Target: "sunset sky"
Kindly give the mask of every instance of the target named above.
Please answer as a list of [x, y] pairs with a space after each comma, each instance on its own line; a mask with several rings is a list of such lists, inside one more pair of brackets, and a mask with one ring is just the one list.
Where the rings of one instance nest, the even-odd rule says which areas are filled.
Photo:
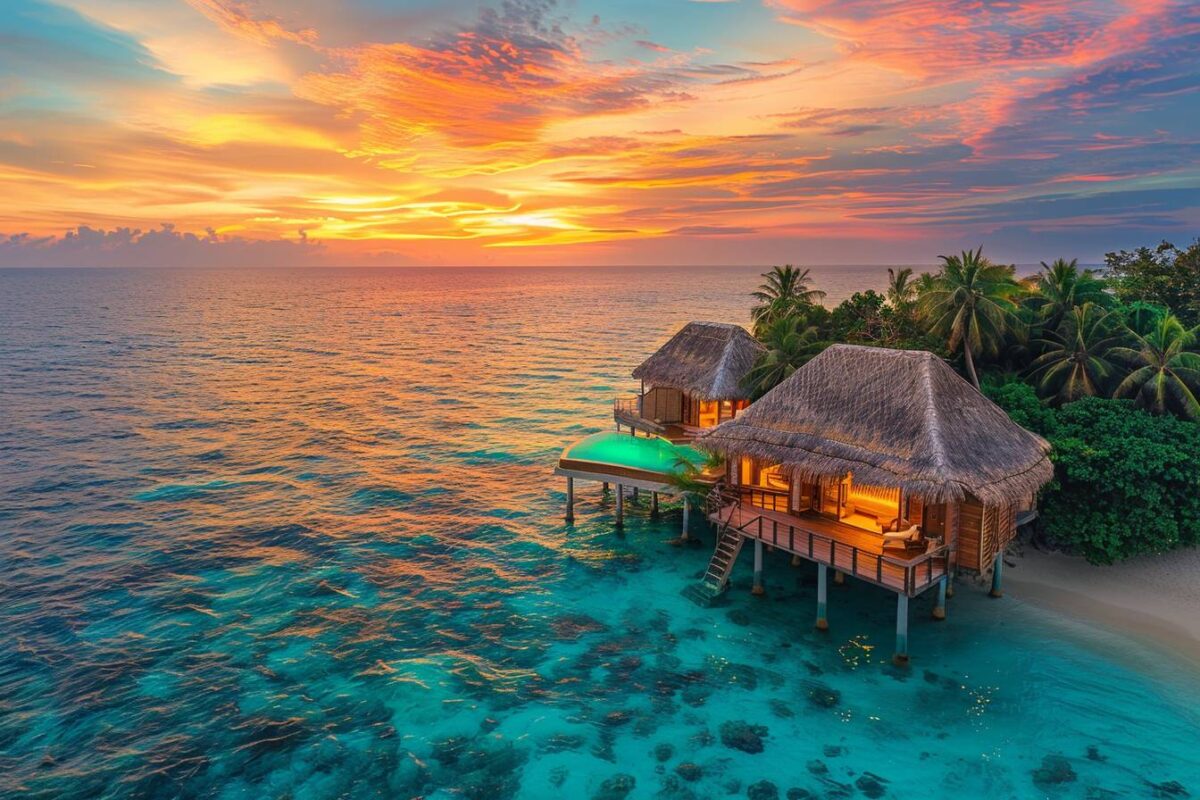
[[423, 264], [854, 263], [927, 262], [940, 253], [981, 244], [998, 259], [1025, 262], [1067, 256], [1095, 262], [1108, 250], [1170, 239], [1182, 245], [1200, 234], [1200, 2], [854, 0], [477, 2], [369, 0], [12, 0], [0, 18], [0, 264], [235, 263]]

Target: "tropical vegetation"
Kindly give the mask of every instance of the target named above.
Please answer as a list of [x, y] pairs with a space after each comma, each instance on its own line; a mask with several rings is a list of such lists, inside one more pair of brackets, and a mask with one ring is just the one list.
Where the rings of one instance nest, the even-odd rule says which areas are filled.
[[829, 309], [807, 270], [790, 265], [771, 269], [754, 295], [754, 333], [766, 347], [749, 379], [757, 396], [767, 392], [831, 343], [842, 342], [931, 351], [941, 355], [1024, 426], [1047, 437], [1055, 446], [1056, 480], [1042, 493], [1040, 527], [1042, 535], [1099, 563], [1191, 543], [1200, 538], [1200, 366], [1200, 240], [1183, 250], [1168, 243], [1108, 254], [1101, 270], [1080, 267], [1076, 260], [1055, 259], [1030, 276], [1018, 278], [1014, 267], [989, 261], [980, 248], [942, 257], [936, 270], [916, 274], [912, 268], [889, 268], [884, 292], [860, 291]]

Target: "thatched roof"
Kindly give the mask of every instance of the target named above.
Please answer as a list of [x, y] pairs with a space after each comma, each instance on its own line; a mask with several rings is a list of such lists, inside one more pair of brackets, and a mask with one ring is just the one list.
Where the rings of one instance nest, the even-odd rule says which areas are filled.
[[633, 376], [652, 386], [683, 389], [706, 400], [747, 399], [751, 393], [741, 384], [764, 347], [745, 330], [737, 325], [709, 322], [690, 322], [632, 372]]
[[961, 500], [968, 491], [990, 506], [1024, 501], [1052, 477], [1048, 442], [1014, 423], [1006, 414], [932, 353], [835, 344], [802, 367], [733, 420], [723, 423], [697, 440], [697, 446], [728, 455], [745, 455], [779, 465], [802, 480], [817, 481], [851, 473], [861, 483], [897, 487], [933, 502]]

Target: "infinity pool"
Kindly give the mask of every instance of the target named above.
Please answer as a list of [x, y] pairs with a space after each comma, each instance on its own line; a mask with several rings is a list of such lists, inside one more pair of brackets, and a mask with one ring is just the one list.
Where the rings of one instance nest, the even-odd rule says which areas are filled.
[[674, 444], [660, 437], [637, 437], [609, 431], [592, 434], [567, 447], [563, 452], [560, 462], [584, 463], [597, 467], [597, 472], [604, 472], [606, 467], [662, 474], [664, 478], [681, 473], [684, 461], [700, 468], [704, 465], [705, 455], [691, 446]]

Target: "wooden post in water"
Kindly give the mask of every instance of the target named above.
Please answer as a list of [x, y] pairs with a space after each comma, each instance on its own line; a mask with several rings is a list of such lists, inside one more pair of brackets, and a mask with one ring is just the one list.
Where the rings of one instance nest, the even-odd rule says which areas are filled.
[[908, 596], [903, 593], [897, 593], [896, 648], [892, 663], [899, 667], [907, 666], [909, 662], [908, 649]]
[[566, 479], [567, 494], [566, 501], [566, 510], [565, 521], [569, 523], [573, 523], [575, 518], [574, 515], [574, 486], [573, 477], [568, 476]]
[[651, 511], [651, 517], [656, 519], [659, 515], [659, 496], [657, 491], [652, 492]]
[[827, 612], [827, 575], [828, 569], [825, 564], [818, 564], [817, 617], [815, 625], [817, 630], [822, 631], [828, 631]]
[[608, 493], [610, 488], [608, 482], [602, 482], [602, 493], [606, 494]]
[[944, 574], [938, 582], [937, 599], [935, 605], [932, 611], [932, 619], [940, 621], [946, 619], [946, 603], [948, 578]]
[[763, 542], [759, 539], [755, 539], [754, 550], [754, 569], [752, 594], [756, 596], [762, 596], [764, 593], [762, 579]]
[[992, 577], [992, 586], [989, 595], [994, 598], [998, 598], [1003, 597], [1002, 584], [1003, 554], [1003, 550], [996, 553], [993, 564]]
[[689, 514], [690, 500], [686, 493], [683, 497], [682, 518], [680, 541], [687, 541], [689, 537]]
[[632, 489], [632, 502], [636, 504], [639, 500], [639, 488], [635, 486]]
[[624, 522], [624, 486], [621, 484], [617, 484], [616, 517], [616, 528], [623, 528]]

